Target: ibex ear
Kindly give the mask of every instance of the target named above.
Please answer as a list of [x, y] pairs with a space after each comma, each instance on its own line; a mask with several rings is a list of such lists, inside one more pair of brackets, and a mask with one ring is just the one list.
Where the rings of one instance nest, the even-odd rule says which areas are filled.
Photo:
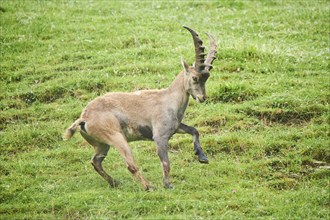
[[188, 72], [189, 74], [189, 65], [185, 62], [183, 58], [181, 58], [181, 64], [184, 68], [187, 74]]

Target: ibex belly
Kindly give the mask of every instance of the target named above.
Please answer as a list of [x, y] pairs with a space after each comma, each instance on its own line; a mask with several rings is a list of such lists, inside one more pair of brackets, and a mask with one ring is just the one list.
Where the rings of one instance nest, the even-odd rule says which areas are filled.
[[130, 126], [122, 127], [122, 129], [124, 134], [128, 142], [148, 139], [149, 140], [153, 140], [153, 135], [152, 131], [151, 126], [146, 125], [142, 126], [136, 126], [128, 125]]
[[113, 113], [119, 122], [122, 132], [128, 142], [146, 139], [151, 139], [152, 141], [152, 131], [151, 126], [146, 125], [144, 125], [148, 123], [135, 123], [124, 114], [120, 112], [116, 112], [114, 111]]

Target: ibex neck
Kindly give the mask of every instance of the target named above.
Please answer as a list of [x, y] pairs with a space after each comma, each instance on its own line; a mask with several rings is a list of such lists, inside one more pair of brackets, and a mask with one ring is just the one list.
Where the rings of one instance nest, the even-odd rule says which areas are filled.
[[186, 110], [189, 99], [189, 93], [186, 92], [184, 85], [184, 72], [180, 72], [177, 76], [168, 89], [169, 105], [177, 111], [178, 119], [181, 121], [183, 117], [185, 110]]

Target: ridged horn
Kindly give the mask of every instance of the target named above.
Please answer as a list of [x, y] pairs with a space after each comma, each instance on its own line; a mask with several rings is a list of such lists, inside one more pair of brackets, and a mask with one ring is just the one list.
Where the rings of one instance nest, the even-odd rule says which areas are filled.
[[210, 46], [209, 51], [207, 55], [206, 59], [204, 63], [205, 63], [205, 70], [209, 71], [213, 68], [212, 64], [213, 62], [216, 58], [216, 52], [217, 54], [216, 48], [217, 46], [215, 42], [215, 38], [212, 35], [208, 33], [205, 33], [208, 35], [210, 42]]
[[195, 61], [195, 67], [196, 71], [201, 72], [205, 69], [205, 56], [206, 54], [204, 52], [205, 48], [202, 41], [199, 37], [199, 36], [195, 31], [190, 28], [186, 26], [182, 26], [190, 32], [193, 38], [194, 43], [195, 47], [196, 60]]

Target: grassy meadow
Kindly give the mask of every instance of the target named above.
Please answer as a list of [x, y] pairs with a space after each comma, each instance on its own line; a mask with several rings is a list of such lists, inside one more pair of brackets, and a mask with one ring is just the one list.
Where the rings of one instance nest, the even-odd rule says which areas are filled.
[[[330, 219], [330, 160], [329, 121], [330, 77], [329, 58], [330, 0], [265, 1], [110, 1], [92, 0], [70, 1], [42, 1], [0, 0], [0, 149], [0, 219]], [[165, 190], [162, 184], [162, 170], [153, 142], [134, 142], [130, 144], [137, 163], [144, 175], [156, 189], [152, 192], [145, 192], [131, 176], [123, 160], [115, 149], [111, 149], [103, 164], [106, 171], [121, 183], [118, 188], [110, 188], [89, 163], [93, 150], [78, 133], [68, 141], [62, 141], [62, 133], [79, 116], [81, 111], [90, 100], [109, 91], [132, 91], [167, 87], [181, 70], [180, 58], [184, 57], [191, 64], [194, 60], [194, 47], [190, 33], [182, 25], [195, 29], [208, 47], [207, 31], [217, 38], [218, 52], [207, 86], [208, 100], [202, 105], [191, 99], [183, 122], [197, 128], [201, 135], [201, 144], [210, 161], [208, 165], [200, 164], [194, 154], [191, 135], [174, 135], [170, 142], [171, 179], [175, 189]]]

